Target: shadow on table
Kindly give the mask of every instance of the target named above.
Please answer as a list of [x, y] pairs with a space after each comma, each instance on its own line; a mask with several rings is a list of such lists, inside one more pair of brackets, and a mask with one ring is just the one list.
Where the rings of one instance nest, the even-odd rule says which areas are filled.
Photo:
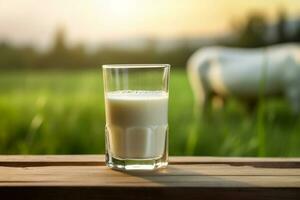
[[[136, 188], [129, 188], [129, 190], [134, 190], [133, 195], [136, 197], [143, 196], [143, 199], [210, 199], [231, 199], [229, 200], [238, 199], [246, 200], [251, 199], [297, 199], [299, 192], [290, 188], [263, 187], [261, 183], [264, 181], [264, 177], [259, 175], [237, 174], [234, 173], [226, 174], [226, 170], [222, 171], [219, 167], [217, 174], [209, 169], [214, 166], [203, 164], [199, 165], [171, 165], [166, 168], [155, 171], [142, 172], [144, 171], [137, 171], [121, 172], [131, 176], [138, 177], [146, 180], [147, 185], [142, 181], [140, 187]], [[223, 164], [217, 167], [226, 166]], [[238, 166], [235, 170], [239, 170]]]
[[[150, 181], [150, 185], [157, 186], [183, 187], [217, 187], [247, 187], [254, 186], [242, 180], [240, 181], [236, 180], [238, 176], [244, 176], [240, 175], [226, 174], [226, 170], [220, 174], [219, 172], [215, 174], [212, 173], [209, 167], [212, 165], [207, 165], [203, 164], [201, 169], [197, 169], [197, 165], [170, 165], [166, 168], [161, 169], [154, 171], [129, 171], [121, 172], [128, 174], [126, 175], [142, 178], [146, 180]], [[211, 173], [207, 173], [208, 170]]]

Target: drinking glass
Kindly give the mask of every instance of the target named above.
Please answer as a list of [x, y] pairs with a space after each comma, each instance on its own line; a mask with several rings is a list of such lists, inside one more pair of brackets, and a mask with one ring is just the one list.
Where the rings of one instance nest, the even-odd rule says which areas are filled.
[[170, 69], [170, 65], [166, 64], [150, 64], [152, 65], [139, 64], [133, 65], [131, 64], [117, 65], [102, 65], [103, 73], [106, 121], [105, 133], [106, 153], [106, 165], [111, 168], [125, 170], [151, 170], [167, 166], [168, 162], [168, 99], [169, 95], [168, 90]]

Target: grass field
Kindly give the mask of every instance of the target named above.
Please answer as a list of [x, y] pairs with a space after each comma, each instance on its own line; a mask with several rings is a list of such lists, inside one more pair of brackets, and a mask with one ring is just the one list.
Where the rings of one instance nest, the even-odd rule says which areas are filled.
[[[0, 72], [0, 154], [69, 154], [104, 153], [104, 110], [102, 77], [100, 71], [89, 71], [65, 72], [58, 71], [46, 72]], [[170, 134], [169, 151], [171, 155], [198, 155], [221, 156], [300, 156], [300, 118], [291, 113], [288, 103], [283, 100], [270, 100], [260, 101], [258, 108], [250, 113], [243, 104], [231, 98], [223, 109], [213, 111], [203, 116], [193, 110], [193, 99], [192, 92], [188, 83], [185, 71], [173, 71], [171, 75], [169, 117]]]

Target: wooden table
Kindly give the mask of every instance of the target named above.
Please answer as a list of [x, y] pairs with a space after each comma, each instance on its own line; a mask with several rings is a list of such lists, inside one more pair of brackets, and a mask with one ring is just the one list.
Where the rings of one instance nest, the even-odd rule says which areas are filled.
[[70, 155], [66, 156], [0, 156], [0, 199], [62, 199], [66, 200], [89, 199], [136, 199], [140, 200], [145, 199], [164, 199], [168, 198], [173, 199], [239, 199], [243, 200], [252, 199], [296, 199], [300, 200], [300, 158], [294, 158], [285, 159], [277, 158], [231, 158], [209, 157], [171, 157], [168, 168], [153, 172], [123, 172], [111, 170], [105, 166], [103, 155]]

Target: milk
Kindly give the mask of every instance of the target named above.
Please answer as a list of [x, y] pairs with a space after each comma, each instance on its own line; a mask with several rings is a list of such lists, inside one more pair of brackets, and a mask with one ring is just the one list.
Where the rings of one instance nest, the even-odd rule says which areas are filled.
[[124, 159], [145, 159], [158, 158], [162, 156], [164, 152], [167, 134], [168, 122], [167, 123], [168, 103], [168, 93], [161, 91], [137, 91], [133, 90], [125, 91], [121, 91], [107, 92], [105, 95], [106, 121], [106, 125], [108, 137], [109, 149], [114, 157]]

